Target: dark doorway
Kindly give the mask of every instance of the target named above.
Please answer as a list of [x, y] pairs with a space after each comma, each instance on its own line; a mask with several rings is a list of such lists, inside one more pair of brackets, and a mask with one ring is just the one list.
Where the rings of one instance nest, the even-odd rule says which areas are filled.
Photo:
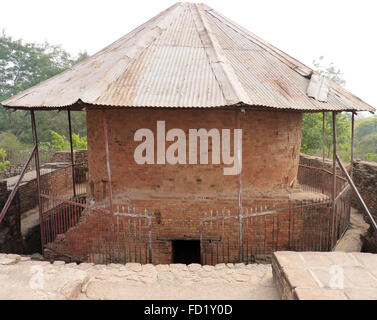
[[200, 253], [200, 240], [174, 240], [172, 241], [173, 263], [181, 263], [186, 264], [197, 263], [201, 264]]

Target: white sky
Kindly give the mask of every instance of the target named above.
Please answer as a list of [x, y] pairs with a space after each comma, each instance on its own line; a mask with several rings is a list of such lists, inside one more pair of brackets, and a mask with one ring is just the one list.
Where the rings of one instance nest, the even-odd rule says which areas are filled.
[[[312, 67], [312, 61], [323, 54], [328, 62], [333, 62], [343, 71], [347, 89], [371, 105], [377, 108], [377, 85], [376, 81], [377, 69], [377, 1], [372, 0], [205, 0], [206, 4], [300, 61]], [[42, 42], [46, 40], [52, 44], [61, 44], [63, 48], [73, 54], [86, 50], [89, 54], [93, 54], [119, 38], [176, 2], [171, 0], [63, 0], [1, 0], [0, 10], [0, 30], [5, 29], [6, 34], [32, 42]]]

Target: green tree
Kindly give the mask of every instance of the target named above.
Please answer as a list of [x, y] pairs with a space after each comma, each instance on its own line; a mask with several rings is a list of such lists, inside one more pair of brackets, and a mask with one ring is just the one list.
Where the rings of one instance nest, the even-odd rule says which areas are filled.
[[23, 147], [19, 140], [12, 132], [8, 131], [1, 133], [0, 134], [0, 148], [4, 150], [6, 152], [8, 159], [9, 159], [13, 162], [17, 163], [22, 159]]
[[355, 140], [360, 142], [363, 138], [363, 137], [373, 133], [377, 133], [377, 115], [374, 116], [366, 118], [357, 119], [355, 125]]
[[[322, 130], [323, 125], [322, 121], [323, 117], [322, 113], [303, 113], [302, 138], [301, 152], [312, 155], [321, 155], [323, 143]], [[341, 158], [347, 162], [350, 158], [350, 154], [351, 122], [348, 114], [344, 113], [341, 113], [336, 115], [337, 121], [337, 141], [338, 151]], [[332, 63], [325, 65], [323, 56], [322, 56], [312, 62], [319, 73], [340, 85], [345, 85], [342, 72]], [[332, 125], [332, 113], [326, 111], [325, 116], [325, 156], [332, 157], [333, 142], [332, 139], [333, 132]]]
[[313, 64], [317, 72], [334, 82], [340, 85], [341, 86], [345, 86], [346, 82], [344, 79], [344, 76], [340, 69], [336, 67], [334, 63], [332, 61], [328, 64], [324, 62], [324, 56], [320, 56], [320, 57], [314, 60]]
[[[70, 143], [68, 139], [63, 135], [61, 135], [54, 131], [50, 130], [50, 134], [53, 136], [52, 141], [50, 145], [53, 150], [55, 151], [70, 150]], [[87, 147], [87, 140], [86, 136], [82, 137], [78, 134], [73, 133], [72, 136], [72, 142], [73, 148], [78, 149], [86, 149]]]
[[[6, 35], [3, 31], [0, 35], [0, 102], [11, 96], [61, 72], [86, 58], [88, 56], [86, 52], [80, 53], [76, 59], [59, 46], [51, 45], [46, 42], [42, 44], [30, 43], [25, 43], [21, 40], [15, 40], [11, 37]], [[20, 141], [25, 144], [32, 144], [32, 138], [29, 111], [18, 110], [17, 112], [12, 112], [4, 108], [0, 108], [0, 132], [9, 131], [18, 137]], [[67, 116], [65, 112], [49, 111], [48, 112], [40, 111], [36, 113], [38, 132], [40, 141], [49, 141], [51, 137], [47, 128], [51, 130], [51, 124], [54, 124], [54, 129], [61, 134], [67, 134]], [[85, 114], [82, 112], [74, 112], [72, 115], [73, 129], [77, 128], [79, 134], [86, 135]]]
[[355, 122], [355, 156], [360, 159], [370, 161], [375, 161], [377, 162], [376, 158], [377, 150], [377, 115], [365, 118], [357, 118]]
[[0, 172], [1, 172], [8, 168], [8, 167], [10, 163], [10, 161], [6, 160], [6, 151], [4, 149], [0, 148]]

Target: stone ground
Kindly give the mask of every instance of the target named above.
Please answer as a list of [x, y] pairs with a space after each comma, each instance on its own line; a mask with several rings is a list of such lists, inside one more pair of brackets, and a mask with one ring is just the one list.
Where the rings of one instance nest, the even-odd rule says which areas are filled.
[[[311, 299], [377, 299], [377, 255], [359, 253], [362, 243], [360, 236], [366, 233], [368, 225], [357, 210], [352, 209], [350, 227], [336, 247], [336, 252], [329, 253], [295, 252], [276, 252], [271, 266], [267, 264], [221, 264], [214, 266], [202, 266], [198, 264], [184, 265], [180, 264], [164, 265], [141, 265], [136, 263], [103, 265], [65, 263], [59, 260], [52, 264], [46, 261], [35, 261], [44, 258], [38, 254], [32, 255], [33, 260], [26, 256], [0, 254], [0, 299], [162, 299], [255, 299]], [[338, 271], [342, 268], [344, 276], [344, 289], [330, 289], [330, 277]], [[39, 215], [37, 210], [31, 210], [26, 216], [22, 229], [24, 235], [36, 223]], [[272, 268], [275, 276], [274, 282]]]
[[348, 230], [337, 244], [334, 251], [353, 252], [360, 252], [363, 244], [362, 237], [366, 235], [369, 227], [369, 224], [364, 221], [363, 215], [359, 211], [354, 208], [351, 208], [350, 220], [350, 224]]
[[298, 252], [280, 251], [273, 254], [272, 266], [274, 278], [278, 289], [283, 299], [310, 300], [377, 300], [377, 254], [355, 252], [351, 253], [341, 252]]
[[124, 265], [117, 264], [103, 265], [96, 265], [85, 263], [78, 265], [74, 263], [66, 264], [60, 260], [52, 264], [46, 261], [33, 261], [28, 257], [13, 255], [0, 254], [0, 299], [79, 299], [83, 300], [92, 299], [218, 299], [280, 299], [279, 294], [273, 282], [271, 265], [257, 264], [221, 264], [214, 266], [202, 266], [198, 264], [184, 265], [180, 264], [166, 265], [142, 265], [135, 263], [131, 263]]

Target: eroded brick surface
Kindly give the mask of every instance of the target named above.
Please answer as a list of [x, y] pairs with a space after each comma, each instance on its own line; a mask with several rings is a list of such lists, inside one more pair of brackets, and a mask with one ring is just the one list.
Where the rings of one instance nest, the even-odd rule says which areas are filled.
[[[189, 129], [232, 129], [231, 152], [233, 156], [233, 130], [235, 126], [235, 111], [188, 110], [144, 109], [121, 109], [105, 111], [108, 127], [111, 174], [114, 202], [149, 210], [152, 214], [152, 256], [154, 264], [162, 263], [167, 264], [172, 263], [172, 241], [163, 241], [162, 238], [200, 238], [200, 219], [211, 210], [227, 208], [232, 210], [232, 215], [237, 215], [238, 201], [237, 195], [238, 185], [237, 176], [225, 176], [223, 172], [224, 164], [211, 164], [212, 154], [211, 142], [209, 148], [209, 164], [163, 165], [138, 165], [134, 159], [134, 150], [141, 143], [133, 140], [137, 129], [146, 128], [152, 130], [155, 137], [155, 161], [157, 152], [156, 139], [156, 125], [158, 120], [165, 120], [166, 131], [175, 128], [183, 129], [186, 134], [187, 153], [186, 158], [188, 162], [188, 137]], [[298, 191], [294, 183], [297, 176], [301, 135], [302, 114], [287, 112], [257, 111], [241, 113], [241, 126], [243, 134], [242, 202], [245, 207], [259, 206], [269, 204], [286, 207], [292, 193]], [[87, 110], [88, 141], [89, 199], [100, 205], [108, 195], [108, 183], [105, 154], [105, 147], [102, 123], [103, 110]], [[85, 240], [107, 228], [108, 222], [101, 222], [93, 218], [77, 227], [74, 236], [71, 230], [67, 235], [67, 243], [60, 251], [76, 256], [85, 255], [85, 247], [80, 248], [81, 239]], [[237, 240], [235, 237], [230, 243], [231, 250], [227, 261], [233, 262], [238, 260]], [[282, 248], [288, 244], [289, 229], [282, 224], [281, 229], [286, 228], [279, 237]], [[234, 222], [234, 233], [239, 225]], [[167, 141], [166, 148], [171, 144]]]

